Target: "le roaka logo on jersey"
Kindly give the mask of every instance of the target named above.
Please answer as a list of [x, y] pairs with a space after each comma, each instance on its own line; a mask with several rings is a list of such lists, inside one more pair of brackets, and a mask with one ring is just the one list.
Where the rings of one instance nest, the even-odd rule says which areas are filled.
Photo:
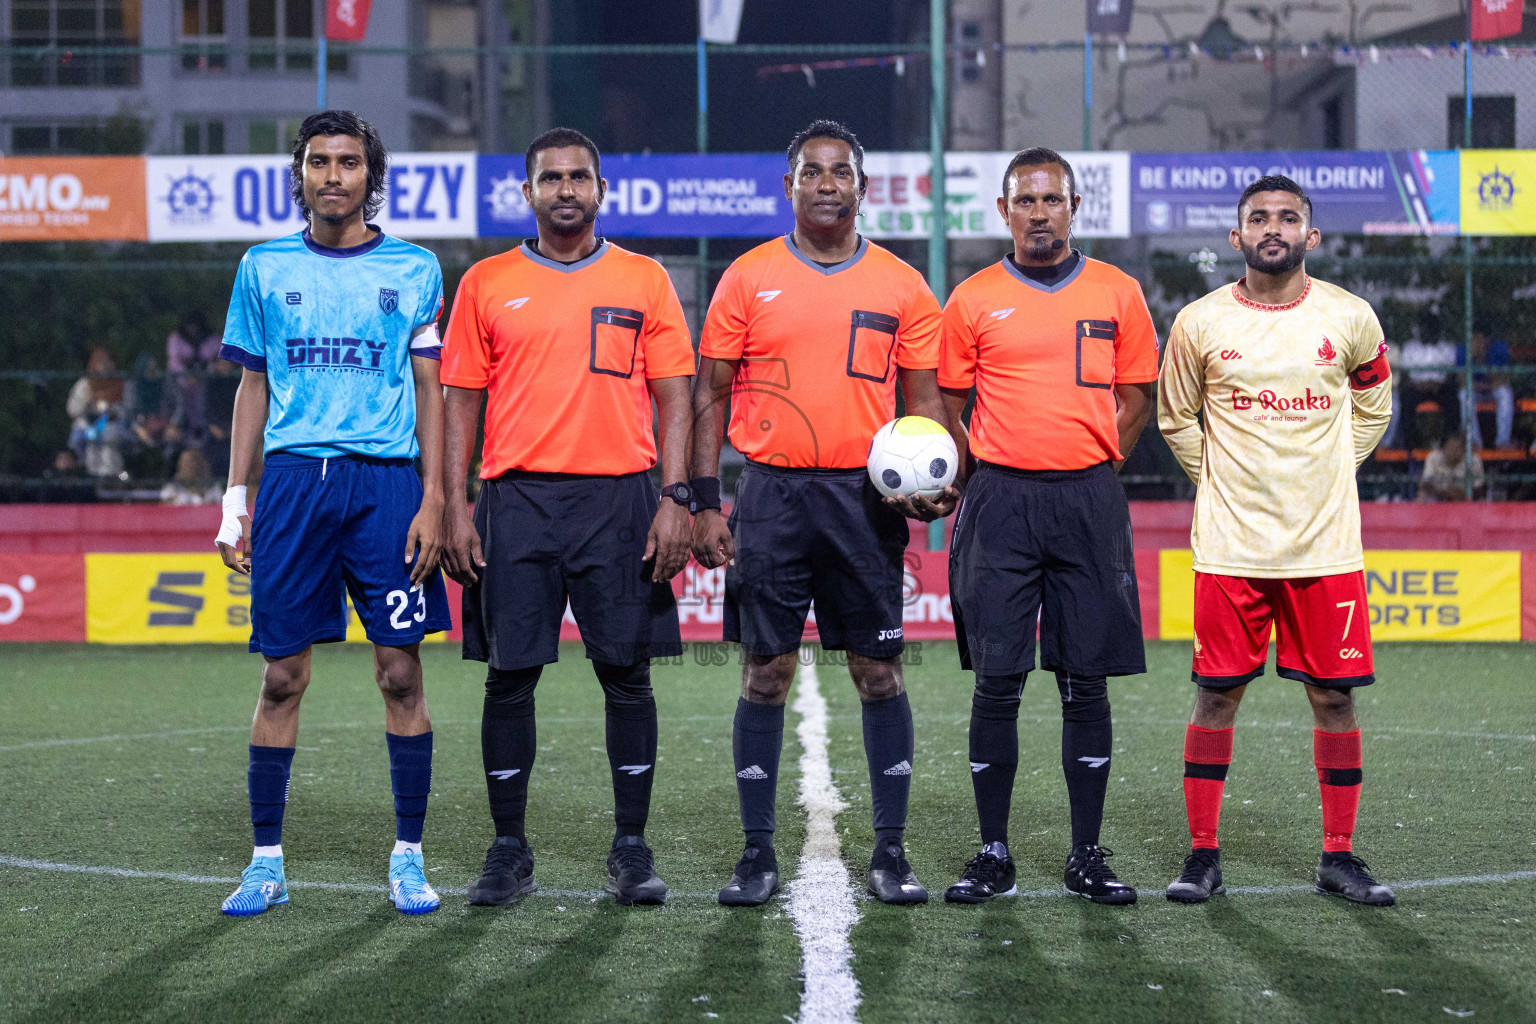
[[1251, 410], [1257, 405], [1260, 410], [1284, 412], [1328, 410], [1331, 406], [1331, 397], [1327, 395], [1314, 395], [1308, 387], [1304, 396], [1291, 397], [1278, 395], [1272, 390], [1261, 391], [1256, 397], [1247, 396], [1236, 390], [1232, 391], [1230, 395], [1234, 410]]
[[1337, 352], [1328, 338], [1324, 336], [1322, 344], [1317, 350], [1318, 359], [1315, 365], [1333, 365], [1338, 356]]
[[340, 369], [355, 372], [370, 372], [383, 373], [382, 358], [386, 348], [385, 343], [350, 337], [310, 337], [306, 338], [290, 338], [285, 341], [288, 367], [292, 369]]

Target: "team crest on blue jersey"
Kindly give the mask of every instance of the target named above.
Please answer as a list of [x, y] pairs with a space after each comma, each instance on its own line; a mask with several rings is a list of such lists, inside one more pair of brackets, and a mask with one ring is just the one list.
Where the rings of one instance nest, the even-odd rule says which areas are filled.
[[380, 288], [379, 295], [379, 304], [381, 309], [386, 315], [394, 313], [398, 307], [398, 292], [396, 289]]

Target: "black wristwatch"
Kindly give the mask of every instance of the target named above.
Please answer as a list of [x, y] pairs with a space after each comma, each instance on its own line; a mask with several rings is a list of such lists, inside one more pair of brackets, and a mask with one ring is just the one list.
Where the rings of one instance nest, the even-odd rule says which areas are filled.
[[660, 498], [668, 498], [684, 508], [692, 511], [693, 489], [686, 483], [674, 483], [663, 488], [660, 493]]

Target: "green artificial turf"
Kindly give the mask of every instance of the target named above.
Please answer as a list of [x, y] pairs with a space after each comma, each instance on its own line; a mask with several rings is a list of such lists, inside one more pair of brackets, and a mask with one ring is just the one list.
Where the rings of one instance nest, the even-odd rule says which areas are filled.
[[[662, 723], [650, 839], [674, 895], [665, 908], [621, 908], [599, 894], [612, 824], [600, 691], [578, 649], [567, 646], [538, 686], [540, 751], [530, 794], [529, 831], [542, 892], [511, 908], [470, 909], [453, 893], [432, 916], [403, 918], [381, 892], [393, 830], [382, 717], [366, 646], [317, 647], [283, 838], [290, 882], [334, 883], [342, 888], [294, 887], [292, 903], [250, 920], [223, 919], [217, 906], [233, 885], [168, 877], [122, 877], [0, 864], [0, 1020], [289, 1020], [478, 1019], [504, 1021], [778, 1021], [799, 1014], [801, 953], [783, 900], [758, 911], [724, 911], [712, 901], [740, 850], [729, 735], [738, 669], [687, 658], [653, 670]], [[1180, 791], [1182, 728], [1192, 697], [1186, 644], [1151, 644], [1148, 675], [1111, 684], [1117, 735], [1103, 842], [1117, 851], [1111, 864], [1144, 895], [1134, 908], [1102, 908], [1057, 895], [1068, 837], [1055, 685], [1036, 672], [1026, 690], [1012, 835], [1022, 897], [981, 907], [946, 906], [939, 898], [978, 843], [965, 749], [971, 680], [956, 669], [952, 644], [924, 644], [905, 667], [918, 727], [909, 842], [911, 861], [936, 898], [926, 907], [899, 909], [864, 900], [851, 939], [863, 1021], [1429, 1021], [1472, 1010], [1476, 1021], [1536, 1020], [1536, 879], [1401, 889], [1395, 909], [1357, 908], [1304, 891], [1234, 894], [1191, 908], [1160, 898], [1188, 846]], [[232, 649], [9, 645], [0, 652], [0, 857], [162, 874], [234, 878], [249, 855], [244, 753], [260, 660]], [[1377, 649], [1379, 685], [1361, 692], [1366, 778], [1356, 847], [1384, 882], [1536, 870], [1532, 777], [1536, 770], [1536, 647], [1514, 645], [1387, 645]], [[1321, 837], [1307, 704], [1297, 685], [1269, 676], [1252, 685], [1240, 718], [1221, 834], [1228, 887], [1306, 886]], [[491, 834], [478, 747], [482, 667], [459, 661], [456, 647], [424, 647], [437, 753], [424, 852], [432, 883], [460, 891], [475, 877]], [[850, 806], [837, 819], [850, 876], [860, 884], [873, 840], [857, 699], [841, 665], [817, 669], [828, 702], [832, 777]], [[805, 819], [796, 804], [799, 748], [789, 714], [781, 779], [778, 845], [786, 877], [793, 877]]]

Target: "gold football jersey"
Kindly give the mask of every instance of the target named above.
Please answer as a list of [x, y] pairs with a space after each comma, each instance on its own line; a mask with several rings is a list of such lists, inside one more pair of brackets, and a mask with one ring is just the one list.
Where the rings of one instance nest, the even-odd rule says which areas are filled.
[[1369, 303], [1337, 286], [1308, 277], [1301, 296], [1286, 305], [1263, 305], [1241, 296], [1236, 285], [1225, 286], [1184, 307], [1171, 330], [1159, 379], [1158, 426], [1197, 489], [1192, 541], [1195, 571], [1240, 577], [1291, 578], [1340, 574], [1364, 568], [1355, 469], [1376, 446], [1390, 421], [1392, 397], [1382, 329]]

